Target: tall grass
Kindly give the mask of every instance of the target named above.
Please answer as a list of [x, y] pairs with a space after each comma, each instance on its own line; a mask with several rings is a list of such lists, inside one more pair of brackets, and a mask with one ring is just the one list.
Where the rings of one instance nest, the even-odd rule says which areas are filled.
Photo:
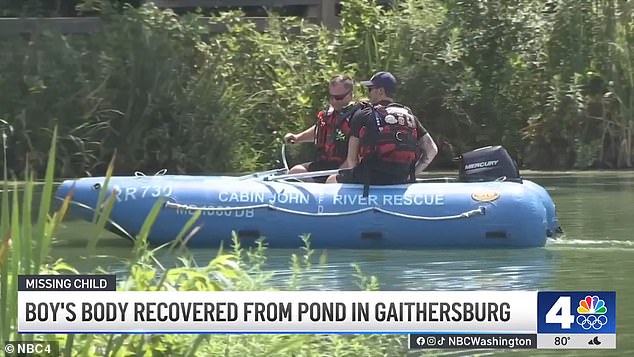
[[[20, 198], [17, 182], [9, 183], [5, 176], [3, 187], [0, 224], [0, 229], [3, 239], [0, 248], [0, 276], [3, 312], [1, 322], [3, 337], [7, 340], [16, 339], [17, 299], [17, 274], [37, 274], [49, 252], [52, 235], [68, 207], [69, 197], [65, 200], [60, 209], [51, 216], [48, 212], [53, 194], [53, 173], [55, 162], [56, 129], [53, 134], [53, 142], [50, 149], [45, 182], [41, 197], [39, 215], [36, 222], [32, 222], [31, 208], [32, 206], [33, 178], [30, 174], [26, 180], [24, 198], [22, 202], [22, 211], [20, 207]], [[12, 192], [11, 199], [8, 192]], [[9, 201], [11, 201], [11, 205], [9, 209]]]
[[[63, 356], [117, 356], [140, 355], [163, 356], [280, 356], [284, 355], [303, 356], [399, 356], [406, 353], [405, 337], [386, 335], [357, 336], [351, 335], [103, 335], [80, 334], [59, 335], [29, 335], [17, 334], [17, 275], [22, 274], [39, 274], [79, 273], [73, 267], [50, 256], [51, 239], [69, 207], [72, 190], [56, 211], [50, 212], [54, 184], [51, 173], [55, 164], [55, 145], [56, 133], [54, 132], [37, 220], [32, 220], [31, 210], [33, 197], [34, 175], [28, 174], [23, 194], [19, 196], [17, 183], [5, 179], [1, 196], [0, 231], [2, 235], [0, 246], [0, 328], [2, 340], [51, 340], [59, 342]], [[235, 233], [231, 249], [220, 249], [217, 255], [201, 266], [183, 246], [196, 230], [197, 215], [192, 216], [171, 244], [157, 248], [149, 247], [147, 237], [163, 203], [159, 199], [147, 217], [134, 244], [134, 253], [128, 262], [117, 290], [148, 291], [207, 291], [238, 290], [257, 291], [274, 289], [269, 280], [272, 275], [264, 270], [266, 259], [266, 244], [261, 240], [256, 247], [247, 249], [242, 247]], [[323, 255], [315, 262], [315, 251], [311, 249], [309, 237], [304, 237], [305, 244], [300, 255], [292, 255], [293, 274], [289, 288], [301, 289], [309, 285], [312, 268], [327, 258]], [[379, 286], [374, 277], [367, 277], [356, 267], [359, 288], [366, 290], [375, 289]], [[178, 262], [166, 269], [156, 257], [165, 250], [170, 254], [178, 254]], [[93, 232], [98, 235], [108, 215], [108, 209], [104, 208], [95, 218]], [[82, 273], [105, 272], [99, 266]], [[92, 245], [86, 253], [95, 254]], [[104, 195], [105, 207], [108, 199]]]

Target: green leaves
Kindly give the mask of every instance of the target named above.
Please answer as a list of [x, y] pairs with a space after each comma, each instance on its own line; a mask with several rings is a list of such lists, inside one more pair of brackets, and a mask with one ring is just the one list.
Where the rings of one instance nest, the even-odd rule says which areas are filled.
[[[205, 21], [199, 11], [182, 16], [147, 3], [137, 8], [127, 5], [117, 8], [105, 1], [84, 1], [82, 10], [100, 12], [105, 25], [103, 31], [89, 36], [66, 36], [51, 32], [35, 33], [29, 41], [18, 39], [0, 41], [0, 109], [0, 115], [16, 129], [9, 142], [14, 155], [9, 167], [20, 175], [28, 152], [36, 173], [44, 172], [53, 126], [58, 124], [58, 159], [54, 175], [67, 177], [102, 173], [117, 149], [117, 167], [121, 172], [167, 170], [178, 173], [242, 172], [278, 166], [280, 138], [285, 132], [302, 130], [314, 123], [315, 112], [327, 105], [327, 80], [342, 71], [361, 81], [379, 70], [393, 71], [401, 83], [395, 98], [413, 108], [439, 143], [445, 157], [482, 145], [504, 144], [520, 162], [538, 168], [555, 161], [560, 169], [572, 165], [578, 152], [587, 163], [594, 154], [603, 166], [626, 167], [632, 166], [633, 60], [634, 29], [630, 6], [615, 0], [542, 2], [477, 1], [403, 0], [390, 3], [362, 0], [341, 1], [341, 27], [333, 31], [301, 19], [270, 15], [270, 26], [261, 32], [254, 23], [244, 20], [242, 12], [223, 12]], [[557, 122], [563, 113], [549, 111], [547, 94], [557, 75], [567, 85], [576, 85], [575, 76], [593, 71], [604, 85], [593, 88], [594, 99], [581, 90], [581, 99], [588, 112], [575, 114], [573, 106], [563, 115], [584, 128]], [[309, 159], [310, 145], [303, 145], [291, 159], [295, 162]], [[599, 113], [591, 108], [604, 93], [606, 111]], [[549, 130], [561, 126], [571, 140], [561, 140]], [[209, 26], [225, 25], [227, 32], [210, 34]], [[586, 147], [598, 141], [602, 146], [598, 153]], [[550, 152], [538, 149], [545, 144], [556, 148]], [[357, 87], [357, 98], [368, 94]]]

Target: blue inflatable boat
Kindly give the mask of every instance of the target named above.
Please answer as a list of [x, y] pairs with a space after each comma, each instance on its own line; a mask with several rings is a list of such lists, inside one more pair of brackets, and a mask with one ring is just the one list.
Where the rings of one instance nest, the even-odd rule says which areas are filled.
[[312, 248], [387, 249], [417, 249], [430, 247], [540, 247], [560, 230], [553, 202], [544, 188], [511, 172], [493, 179], [483, 178], [482, 173], [497, 167], [496, 176], [500, 173], [500, 160], [487, 160], [470, 163], [465, 153], [459, 177], [422, 180], [410, 184], [379, 186], [370, 186], [366, 192], [361, 184], [324, 184], [299, 181], [304, 176], [284, 174], [285, 169], [238, 177], [224, 176], [196, 176], [174, 175], [111, 177], [106, 188], [104, 177], [86, 178], [64, 181], [55, 194], [60, 200], [71, 194], [71, 213], [92, 221], [100, 192], [106, 190], [106, 196], [113, 194], [116, 199], [110, 217], [109, 228], [121, 235], [134, 239], [157, 200], [162, 200], [162, 207], [149, 235], [150, 242], [157, 245], [172, 241], [195, 213], [202, 211], [195, 225], [196, 232], [188, 242], [188, 246], [213, 247], [230, 243], [234, 231], [245, 245], [262, 237], [270, 248], [296, 248], [302, 245], [301, 235], [310, 234]]

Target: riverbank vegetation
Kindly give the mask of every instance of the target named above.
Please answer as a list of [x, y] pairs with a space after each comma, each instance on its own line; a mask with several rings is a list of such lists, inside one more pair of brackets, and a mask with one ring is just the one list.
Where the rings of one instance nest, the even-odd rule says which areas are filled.
[[[104, 28], [94, 35], [62, 35], [48, 30], [26, 37], [0, 38], [0, 119], [5, 120], [10, 173], [22, 178], [26, 160], [41, 174], [44, 169], [53, 126], [59, 126], [57, 177], [103, 174], [115, 151], [117, 173], [129, 174], [136, 170], [155, 172], [165, 167], [172, 173], [205, 173], [254, 170], [278, 166], [282, 134], [309, 126], [326, 99], [326, 80], [334, 73], [345, 72], [362, 81], [378, 70], [391, 70], [402, 82], [397, 98], [417, 112], [438, 143], [441, 151], [432, 168], [451, 168], [453, 155], [481, 146], [503, 144], [524, 168], [539, 169], [632, 168], [634, 153], [634, 16], [631, 2], [611, 0], [508, 1], [407, 0], [394, 2], [392, 7], [380, 7], [370, 0], [342, 1], [340, 30], [330, 30], [296, 18], [275, 18], [266, 32], [258, 32], [254, 25], [240, 21], [241, 12], [225, 12], [208, 20], [229, 26], [225, 33], [210, 33], [199, 12], [181, 16], [148, 4], [139, 7], [112, 5], [107, 0], [80, 1], [78, 11], [102, 16]], [[310, 144], [291, 152], [293, 161], [309, 158]], [[366, 94], [358, 87], [358, 97]]]

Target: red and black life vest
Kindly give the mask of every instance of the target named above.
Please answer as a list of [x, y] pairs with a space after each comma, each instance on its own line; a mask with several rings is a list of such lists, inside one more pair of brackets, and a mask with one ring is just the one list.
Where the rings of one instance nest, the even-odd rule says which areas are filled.
[[[365, 142], [361, 149], [360, 153], [362, 157], [373, 157], [376, 161], [376, 165], [387, 164], [391, 167], [395, 165], [405, 168], [409, 168], [415, 163], [416, 157], [418, 136], [416, 118], [407, 107], [401, 105], [396, 103], [392, 103], [386, 106], [380, 105], [374, 106], [372, 113], [378, 133], [374, 142]], [[374, 130], [370, 128], [363, 128], [366, 130]]]
[[344, 108], [341, 112], [335, 112], [331, 106], [330, 109], [319, 111], [317, 122], [315, 128], [315, 142], [317, 149], [317, 161], [323, 161], [336, 162], [340, 164], [344, 162], [347, 156], [348, 142], [348, 137], [350, 130], [350, 124], [349, 119], [354, 111], [352, 105]]

